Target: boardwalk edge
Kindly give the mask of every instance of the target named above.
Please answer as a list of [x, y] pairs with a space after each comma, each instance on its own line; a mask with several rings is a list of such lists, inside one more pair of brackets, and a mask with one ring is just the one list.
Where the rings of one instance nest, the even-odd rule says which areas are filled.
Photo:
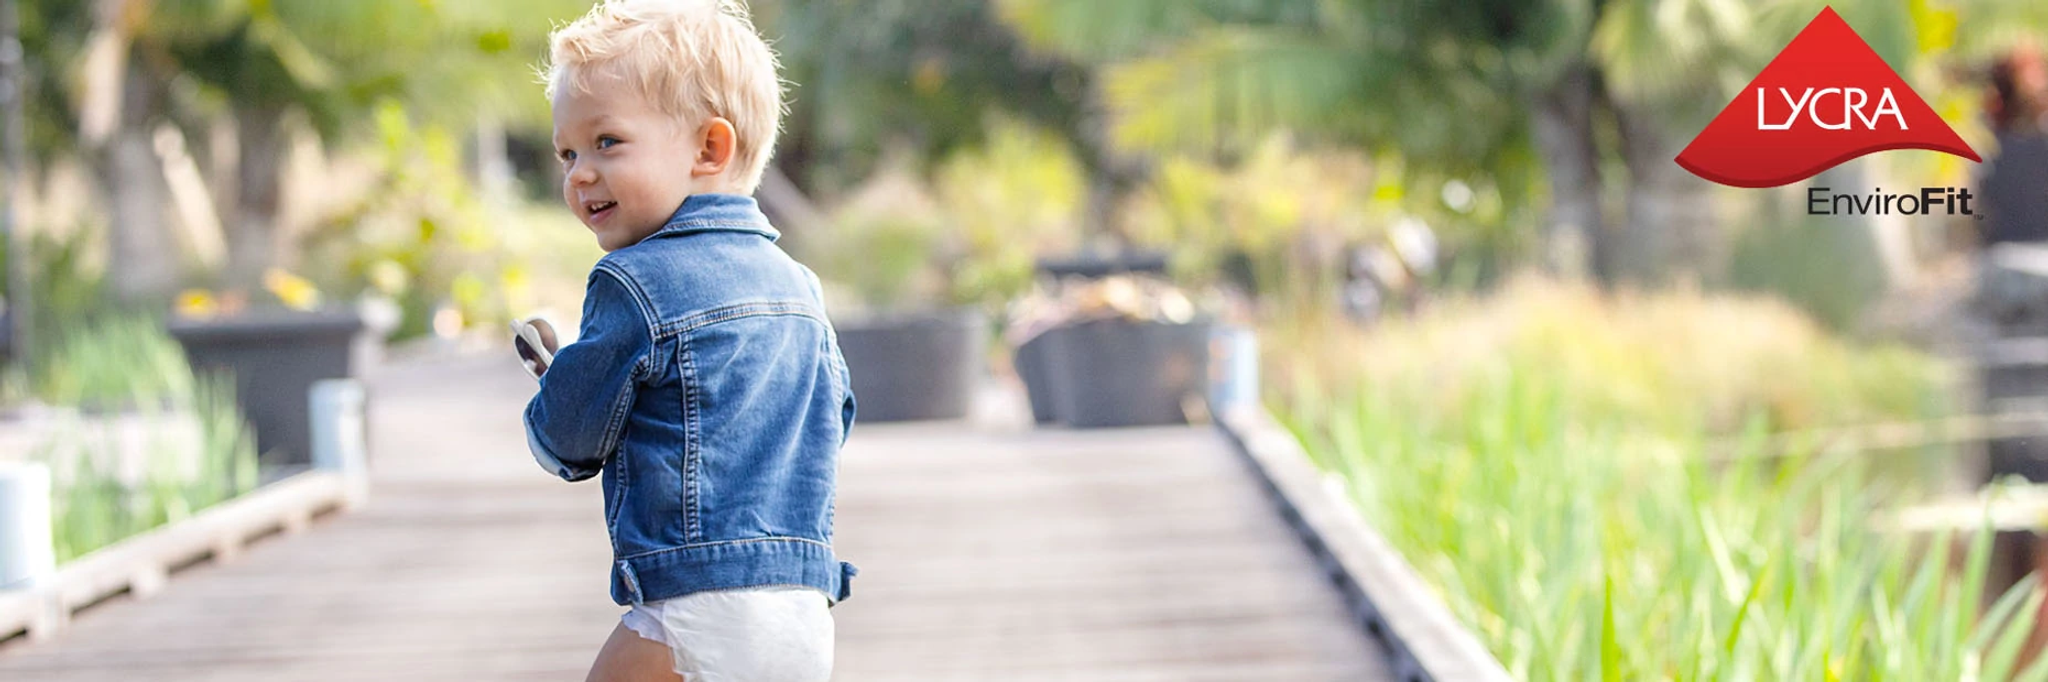
[[130, 537], [87, 554], [59, 567], [49, 578], [27, 588], [0, 592], [0, 641], [25, 632], [33, 640], [49, 639], [67, 626], [72, 613], [125, 590], [144, 598], [160, 589], [170, 573], [211, 555], [217, 561], [231, 560], [247, 542], [274, 531], [289, 533], [301, 528], [317, 514], [354, 505], [359, 499], [358, 485], [340, 472], [316, 470], [300, 473], [200, 511], [189, 518]]
[[1345, 597], [1352, 615], [1385, 649], [1399, 679], [1412, 682], [1463, 680], [1489, 682], [1513, 679], [1470, 630], [1457, 621], [1403, 557], [1361, 517], [1355, 506], [1338, 491], [1327, 485], [1294, 436], [1279, 425], [1263, 407], [1255, 403], [1218, 412], [1216, 424], [1256, 475], [1285, 518]]

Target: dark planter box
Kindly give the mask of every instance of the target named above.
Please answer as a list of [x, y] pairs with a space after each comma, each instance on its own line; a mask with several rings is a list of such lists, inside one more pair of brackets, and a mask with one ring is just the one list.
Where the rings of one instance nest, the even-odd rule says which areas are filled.
[[1143, 274], [1164, 275], [1168, 272], [1169, 258], [1164, 252], [1138, 251], [1110, 255], [1082, 254], [1065, 257], [1042, 258], [1035, 262], [1035, 271], [1055, 278], [1078, 277], [1091, 279], [1123, 274]]
[[986, 322], [979, 313], [971, 310], [949, 310], [922, 314], [900, 315], [834, 323], [841, 351], [847, 363], [857, 403], [857, 420], [868, 422], [958, 419], [966, 416], [983, 369], [987, 340]]
[[1017, 348], [1013, 355], [1014, 369], [1024, 384], [1034, 422], [1041, 425], [1057, 423], [1059, 415], [1060, 388], [1057, 384], [1060, 379], [1054, 371], [1054, 356], [1068, 328], [1056, 327], [1045, 331], [1031, 338]]
[[349, 311], [309, 313], [261, 313], [216, 320], [173, 320], [169, 325], [170, 334], [181, 343], [193, 367], [202, 374], [223, 369], [233, 374], [237, 402], [256, 433], [260, 465], [267, 467], [302, 467], [310, 465], [311, 451], [309, 390], [313, 383], [322, 379], [355, 377], [356, 368], [352, 367], [352, 343], [364, 326], [359, 314]]
[[[2048, 337], [2019, 337], [1993, 340], [1978, 347], [1976, 354], [1985, 412], [1994, 415], [2027, 409], [2026, 404], [2048, 400]], [[2021, 475], [2031, 482], [2048, 482], [2048, 439], [2021, 436], [1989, 439], [1986, 446], [1987, 479], [2009, 474]]]
[[1211, 325], [1207, 320], [1181, 324], [1113, 319], [1084, 322], [1059, 329], [1045, 350], [1050, 357], [1051, 398], [1058, 421], [1079, 429], [1178, 424], [1188, 423], [1183, 404], [1189, 398], [1200, 400], [1206, 398]]

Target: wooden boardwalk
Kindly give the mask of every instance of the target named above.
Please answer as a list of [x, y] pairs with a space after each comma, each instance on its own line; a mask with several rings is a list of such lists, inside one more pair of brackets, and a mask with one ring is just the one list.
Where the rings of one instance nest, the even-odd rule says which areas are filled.
[[[840, 554], [862, 567], [852, 599], [835, 610], [839, 631], [838, 680], [1372, 680], [1386, 677], [1374, 641], [1344, 617], [1340, 600], [1216, 434], [1205, 428], [1081, 432], [1029, 430], [984, 419], [971, 424], [859, 425], [844, 457], [838, 517]], [[359, 511], [321, 519], [307, 533], [257, 542], [231, 564], [198, 566], [175, 575], [164, 591], [146, 601], [119, 597], [78, 615], [73, 628], [49, 643], [0, 643], [0, 680], [62, 682], [92, 680], [579, 680], [621, 611], [605, 594], [608, 558], [598, 487], [552, 481], [527, 457], [517, 411], [533, 388], [514, 364], [492, 357], [408, 362], [382, 371], [372, 385], [373, 499]]]

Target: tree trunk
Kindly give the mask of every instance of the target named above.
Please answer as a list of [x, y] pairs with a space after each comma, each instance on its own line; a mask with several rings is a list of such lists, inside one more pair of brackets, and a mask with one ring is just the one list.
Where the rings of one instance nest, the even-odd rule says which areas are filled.
[[1687, 140], [1673, 112], [1615, 102], [1613, 109], [1620, 132], [1623, 159], [1630, 175], [1626, 203], [1626, 225], [1615, 245], [1619, 278], [1648, 285], [1659, 285], [1688, 280], [1694, 283], [1715, 270], [1724, 246], [1715, 204], [1711, 201], [1712, 184], [1683, 169], [1673, 160]]
[[164, 220], [166, 185], [162, 164], [154, 149], [152, 129], [163, 93], [154, 77], [147, 73], [137, 56], [131, 55], [124, 80], [120, 114], [100, 159], [100, 174], [110, 195], [109, 254], [107, 277], [117, 299], [128, 305], [149, 305], [167, 301], [176, 282], [177, 258]]
[[27, 193], [24, 175], [28, 170], [26, 150], [25, 75], [19, 31], [19, 12], [14, 0], [0, 0], [0, 163], [4, 163], [4, 190], [0, 190], [0, 201], [6, 202], [0, 209], [0, 246], [6, 249], [5, 270], [6, 298], [0, 301], [0, 319], [6, 322], [0, 344], [5, 350], [4, 356], [11, 368], [25, 368], [31, 349], [32, 320], [35, 313], [30, 307], [33, 301], [26, 264], [27, 239], [20, 223], [21, 204]]
[[252, 289], [259, 284], [263, 273], [277, 262], [281, 240], [277, 233], [277, 219], [281, 202], [280, 187], [285, 141], [282, 128], [283, 110], [276, 107], [253, 106], [236, 108], [238, 162], [238, 177], [234, 217], [228, 227], [229, 256], [228, 281], [232, 287]]
[[1117, 211], [1131, 191], [1142, 179], [1145, 170], [1135, 162], [1117, 153], [1110, 139], [1111, 114], [1096, 78], [1089, 77], [1082, 86], [1084, 101], [1075, 122], [1076, 128], [1070, 136], [1075, 142], [1080, 162], [1087, 174], [1088, 192], [1084, 218], [1086, 242], [1092, 244], [1110, 244], [1121, 250], [1130, 248], [1131, 240], [1117, 219]]
[[1552, 200], [1542, 238], [1542, 257], [1546, 269], [1556, 276], [1575, 280], [1591, 274], [1607, 279], [1607, 259], [1602, 256], [1605, 228], [1601, 205], [1601, 183], [1598, 172], [1599, 156], [1593, 134], [1594, 79], [1591, 69], [1584, 64], [1568, 68], [1551, 87], [1535, 94], [1531, 103], [1533, 137], [1546, 164]]

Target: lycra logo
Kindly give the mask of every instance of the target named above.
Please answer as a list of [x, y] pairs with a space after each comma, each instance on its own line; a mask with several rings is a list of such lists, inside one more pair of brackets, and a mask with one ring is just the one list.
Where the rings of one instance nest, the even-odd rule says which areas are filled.
[[1827, 7], [1676, 157], [1676, 163], [1702, 178], [1725, 185], [1750, 188], [1773, 187], [1803, 180], [1850, 159], [1878, 151], [1908, 148], [1934, 150], [1981, 162], [1979, 157], [1833, 10]]

